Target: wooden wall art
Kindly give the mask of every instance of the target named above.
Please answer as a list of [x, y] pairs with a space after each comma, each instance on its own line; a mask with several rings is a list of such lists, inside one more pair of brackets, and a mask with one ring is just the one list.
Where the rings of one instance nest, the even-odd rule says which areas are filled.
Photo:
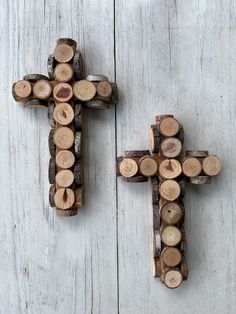
[[23, 77], [23, 79], [13, 84], [12, 91], [15, 100], [24, 103], [25, 107], [30, 108], [47, 108], [48, 112], [48, 118], [51, 128], [49, 135], [49, 149], [51, 157], [49, 164], [49, 181], [51, 185], [49, 193], [49, 201], [51, 206], [56, 208], [57, 214], [63, 216], [73, 216], [77, 214], [78, 208], [82, 207], [83, 203], [83, 141], [84, 107], [95, 109], [100, 109], [107, 108], [111, 105], [117, 103], [117, 85], [114, 83], [110, 83], [107, 77], [103, 75], [89, 75], [84, 79], [82, 55], [77, 47], [76, 41], [68, 38], [58, 39], [54, 53], [49, 55], [48, 60], [48, 77], [40, 74], [30, 74]]
[[209, 184], [211, 181], [211, 177], [215, 176], [220, 172], [221, 166], [220, 160], [215, 156], [208, 154], [208, 151], [186, 151], [185, 156], [181, 156], [184, 134], [183, 126], [171, 115], [160, 115], [155, 118], [157, 124], [151, 125], [150, 130], [151, 152], [147, 150], [141, 151], [126, 151], [124, 155], [117, 158], [117, 175], [122, 176], [126, 182], [147, 182], [149, 177], [151, 178], [152, 186], [153, 220], [153, 265], [154, 277], [160, 277], [161, 282], [165, 284], [168, 288], [177, 288], [188, 276], [188, 268], [185, 257], [186, 245], [186, 239], [184, 229], [185, 208], [182, 200], [185, 192], [185, 182], [197, 185]]

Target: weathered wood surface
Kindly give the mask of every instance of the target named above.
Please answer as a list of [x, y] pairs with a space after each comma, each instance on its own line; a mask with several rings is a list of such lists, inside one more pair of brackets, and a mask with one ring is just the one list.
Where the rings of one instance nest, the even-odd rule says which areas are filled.
[[[236, 309], [236, 237], [234, 212], [236, 180], [235, 148], [236, 142], [235, 108], [236, 98], [235, 88], [236, 78], [235, 56], [236, 38], [236, 1], [176, 1], [110, 0], [48, 1], [0, 1], [1, 32], [0, 69], [2, 98], [0, 130], [1, 134], [0, 175], [1, 194], [0, 263], [0, 314], [34, 313], [38, 314], [91, 313], [152, 314], [235, 313]], [[77, 217], [69, 218], [58, 217], [48, 203], [48, 131], [47, 110], [25, 109], [13, 100], [11, 93], [11, 84], [27, 73], [47, 73], [47, 59], [58, 37], [71, 37], [78, 41], [85, 59], [86, 73], [103, 73], [113, 80], [116, 74], [120, 99], [117, 110], [86, 111], [86, 144], [85, 185], [86, 189], [85, 206]], [[185, 226], [188, 242], [187, 258], [190, 273], [188, 280], [178, 290], [170, 291], [152, 277], [152, 194], [150, 182], [135, 184], [124, 182], [119, 177], [116, 190], [115, 171], [115, 156], [125, 150], [149, 148], [149, 126], [153, 121], [153, 117], [162, 113], [172, 113], [184, 125], [186, 134], [184, 148], [208, 150], [222, 158], [223, 166], [221, 174], [213, 180], [211, 185], [197, 186], [187, 185], [185, 200]]]

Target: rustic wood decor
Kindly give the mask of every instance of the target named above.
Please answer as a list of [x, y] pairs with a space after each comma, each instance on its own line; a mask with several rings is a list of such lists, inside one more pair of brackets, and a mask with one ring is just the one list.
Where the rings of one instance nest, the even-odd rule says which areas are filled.
[[16, 101], [23, 102], [26, 107], [31, 108], [47, 108], [49, 123], [52, 129], [49, 134], [49, 150], [51, 157], [49, 164], [49, 181], [51, 185], [49, 192], [49, 202], [52, 207], [56, 207], [57, 214], [63, 216], [73, 216], [77, 214], [79, 208], [83, 206], [83, 141], [84, 107], [95, 109], [100, 109], [107, 108], [111, 105], [117, 103], [117, 84], [109, 82], [107, 76], [101, 75], [89, 75], [84, 79], [82, 55], [77, 47], [77, 42], [69, 38], [58, 39], [54, 53], [49, 55], [48, 60], [48, 77], [40, 74], [30, 74], [23, 77], [23, 79], [13, 84], [12, 91], [14, 97]]
[[184, 133], [183, 126], [171, 115], [160, 115], [155, 118], [156, 123], [150, 127], [151, 152], [147, 150], [141, 151], [126, 151], [124, 155], [117, 158], [117, 175], [122, 176], [126, 182], [147, 182], [151, 176], [152, 188], [153, 218], [153, 271], [154, 277], [160, 277], [161, 282], [171, 289], [179, 287], [183, 280], [186, 280], [188, 276], [188, 268], [185, 257], [186, 245], [186, 239], [184, 229], [185, 208], [182, 200], [185, 193], [185, 182], [198, 185], [207, 184], [211, 182], [211, 177], [216, 176], [221, 171], [221, 161], [215, 156], [209, 155], [207, 151], [186, 151], [185, 156], [181, 155], [184, 138]]

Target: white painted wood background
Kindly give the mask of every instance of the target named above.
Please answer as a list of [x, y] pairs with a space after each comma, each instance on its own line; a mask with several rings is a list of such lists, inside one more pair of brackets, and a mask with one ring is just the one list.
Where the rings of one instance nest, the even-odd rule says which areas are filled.
[[[0, 88], [1, 92], [0, 119], [0, 184], [1, 188], [0, 207], [0, 314], [7, 314], [68, 314], [72, 313], [169, 314], [216, 314], [236, 313], [236, 234], [235, 230], [236, 178], [236, 123], [236, 0], [181, 0], [104, 0], [100, 1], [86, 0], [61, 1], [57, 0], [0, 0]], [[11, 95], [11, 83], [28, 73], [46, 73], [47, 55], [51, 53], [58, 37], [71, 37], [79, 42], [86, 65], [86, 73], [102, 73], [117, 81], [120, 99], [117, 109], [87, 112], [86, 143], [86, 205], [77, 217], [69, 219], [58, 218], [48, 204], [48, 187], [47, 168], [49, 157], [47, 142], [49, 128], [46, 111], [24, 109], [19, 103], [15, 103]], [[150, 182], [141, 184], [128, 184], [115, 179], [115, 156], [128, 149], [144, 149], [149, 147], [149, 126], [154, 120], [154, 116], [163, 113], [172, 113], [185, 125], [185, 148], [206, 149], [220, 156], [223, 162], [223, 171], [209, 186], [197, 187], [188, 186], [185, 200], [186, 208], [186, 230], [188, 242], [187, 258], [190, 270], [189, 280], [176, 290], [168, 290], [157, 280], [152, 278], [151, 262], [152, 214]]]

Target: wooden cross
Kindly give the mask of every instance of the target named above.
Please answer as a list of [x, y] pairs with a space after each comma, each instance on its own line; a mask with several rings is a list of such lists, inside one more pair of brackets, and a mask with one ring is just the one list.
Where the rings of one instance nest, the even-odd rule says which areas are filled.
[[30, 74], [23, 77], [23, 79], [13, 84], [12, 89], [13, 95], [16, 101], [23, 102], [26, 107], [33, 108], [47, 108], [49, 123], [52, 128], [49, 134], [49, 149], [51, 157], [49, 164], [49, 181], [51, 185], [49, 193], [49, 201], [51, 206], [56, 208], [57, 214], [63, 216], [72, 216], [77, 214], [78, 208], [82, 207], [83, 203], [83, 152], [82, 150], [83, 142], [82, 138], [84, 121], [83, 116], [85, 107], [96, 109], [107, 108], [112, 104], [116, 104], [117, 100], [117, 87], [115, 83], [110, 83], [107, 77], [102, 75], [89, 75], [84, 79], [82, 56], [77, 47], [76, 41], [68, 38], [62, 38], [57, 41], [57, 44], [53, 54], [49, 55], [48, 62], [48, 77], [40, 74]]
[[148, 150], [142, 151], [126, 151], [124, 155], [117, 158], [117, 176], [123, 176], [126, 182], [146, 182], [151, 176], [152, 186], [153, 220], [153, 265], [154, 277], [160, 277], [161, 282], [165, 284], [168, 288], [177, 288], [188, 276], [188, 269], [185, 257], [186, 245], [186, 239], [183, 225], [185, 213], [183, 200], [186, 182], [193, 184], [209, 184], [212, 176], [216, 176], [220, 171], [221, 167], [221, 162], [216, 156], [208, 155], [208, 151], [186, 151], [185, 157], [181, 157], [182, 146], [184, 139], [184, 133], [183, 126], [171, 115], [162, 115], [155, 118], [156, 124], [150, 126], [151, 154]]

